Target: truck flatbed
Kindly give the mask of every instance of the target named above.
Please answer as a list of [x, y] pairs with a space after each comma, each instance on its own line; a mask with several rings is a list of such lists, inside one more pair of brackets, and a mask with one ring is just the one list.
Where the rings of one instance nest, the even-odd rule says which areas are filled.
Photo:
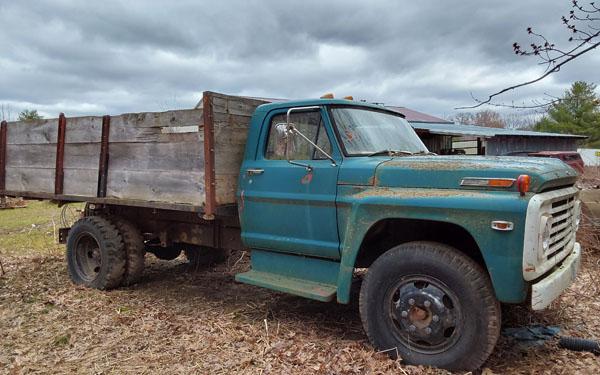
[[235, 205], [235, 192], [251, 116], [257, 106], [266, 102], [260, 100], [205, 91], [202, 99], [194, 109], [123, 114], [116, 116], [92, 116], [68, 118], [62, 114], [56, 119], [3, 123], [0, 134], [0, 195], [68, 202], [83, 202], [153, 208], [202, 213], [206, 219], [213, 217], [221, 206]]

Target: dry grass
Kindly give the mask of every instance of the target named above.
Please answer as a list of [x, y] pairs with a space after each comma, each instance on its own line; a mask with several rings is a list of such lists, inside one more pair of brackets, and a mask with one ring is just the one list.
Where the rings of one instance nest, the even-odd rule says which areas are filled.
[[[181, 259], [166, 263], [147, 255], [147, 269], [141, 282], [131, 287], [103, 293], [70, 284], [62, 254], [36, 247], [19, 252], [6, 248], [7, 237], [18, 236], [32, 226], [19, 218], [2, 221], [4, 213], [0, 212], [0, 223], [22, 222], [23, 227], [3, 228], [0, 254], [6, 273], [0, 277], [0, 368], [0, 372], [17, 373], [116, 373], [307, 374], [437, 374], [445, 371], [421, 367], [403, 366], [381, 354], [374, 353], [363, 333], [356, 305], [326, 304], [235, 283], [234, 274], [248, 267], [247, 254], [234, 254], [228, 263], [212, 269], [194, 271]], [[533, 313], [516, 306], [504, 308], [504, 327], [535, 323], [560, 325], [564, 334], [582, 337], [600, 337], [600, 304], [598, 278], [600, 255], [586, 251], [583, 271], [576, 284], [548, 310], [541, 313]], [[521, 352], [509, 339], [503, 337], [486, 365], [485, 373], [600, 373], [600, 361], [591, 354], [572, 352], [558, 348], [554, 341], [539, 348]], [[57, 213], [43, 204], [12, 212], [39, 209], [45, 218]], [[51, 222], [38, 220], [39, 231], [52, 239]]]

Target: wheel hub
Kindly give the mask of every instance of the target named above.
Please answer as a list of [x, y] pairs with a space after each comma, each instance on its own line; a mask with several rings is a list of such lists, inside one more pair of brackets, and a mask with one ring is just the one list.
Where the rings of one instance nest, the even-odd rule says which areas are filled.
[[74, 250], [77, 267], [77, 271], [82, 279], [87, 280], [93, 280], [101, 270], [102, 260], [101, 252], [98, 244], [96, 240], [90, 236], [82, 236], [77, 239]]
[[458, 329], [460, 317], [460, 310], [457, 304], [457, 300], [453, 293], [442, 283], [424, 276], [419, 276], [402, 281], [395, 289], [392, 296], [391, 317], [393, 321], [397, 337], [402, 341], [406, 342], [408, 346], [419, 348], [426, 352], [438, 351], [442, 348], [446, 348], [457, 340], [459, 334]]

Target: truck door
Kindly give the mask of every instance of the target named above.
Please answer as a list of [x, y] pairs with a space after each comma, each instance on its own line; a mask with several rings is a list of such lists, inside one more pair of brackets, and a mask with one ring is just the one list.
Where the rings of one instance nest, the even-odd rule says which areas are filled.
[[278, 142], [276, 124], [286, 123], [286, 110], [275, 112], [266, 117], [266, 121], [263, 125], [255, 159], [244, 161], [241, 172], [239, 205], [242, 228], [242, 237], [246, 245], [251, 248], [294, 253], [337, 259], [339, 259], [339, 239], [337, 225], [336, 204], [337, 178], [342, 156], [333, 141], [333, 132], [325, 111], [321, 108], [291, 113], [290, 122], [294, 123], [296, 128], [329, 154], [336, 160], [337, 165], [333, 165], [321, 152], [304, 140], [295, 139], [294, 147], [288, 151], [290, 159], [301, 164], [310, 165], [310, 170], [306, 167], [290, 164], [286, 157], [284, 149]]

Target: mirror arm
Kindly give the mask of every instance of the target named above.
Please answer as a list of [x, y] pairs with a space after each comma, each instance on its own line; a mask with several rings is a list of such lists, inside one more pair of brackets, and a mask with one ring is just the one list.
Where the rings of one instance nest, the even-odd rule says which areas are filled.
[[314, 143], [307, 137], [296, 129], [293, 125], [289, 125], [289, 130], [298, 135], [318, 150], [324, 155], [332, 162], [332, 166], [336, 166], [337, 165], [334, 159], [330, 155], [317, 145]]
[[299, 163], [291, 160], [287, 160], [290, 164], [298, 166], [303, 167], [308, 171], [306, 172], [312, 172], [313, 168], [311, 165], [307, 164]]

